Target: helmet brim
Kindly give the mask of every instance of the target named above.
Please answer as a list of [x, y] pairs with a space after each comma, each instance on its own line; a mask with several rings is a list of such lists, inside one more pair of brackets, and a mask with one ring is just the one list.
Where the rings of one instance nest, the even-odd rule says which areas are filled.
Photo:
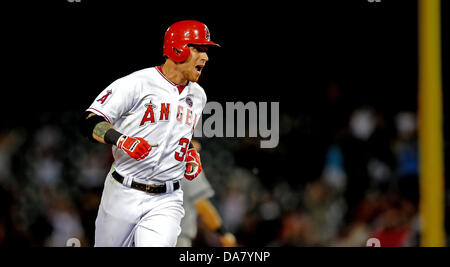
[[187, 44], [196, 45], [207, 45], [221, 47], [220, 45], [214, 42], [210, 41], [200, 41], [198, 42], [190, 42]]

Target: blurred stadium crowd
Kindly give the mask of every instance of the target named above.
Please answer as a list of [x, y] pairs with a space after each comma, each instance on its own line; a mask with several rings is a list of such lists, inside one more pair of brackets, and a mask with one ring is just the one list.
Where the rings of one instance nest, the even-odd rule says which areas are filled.
[[[416, 113], [410, 110], [400, 110], [393, 116], [387, 116], [371, 105], [361, 105], [346, 113], [331, 113], [327, 131], [320, 127], [307, 130], [300, 116], [289, 113], [280, 114], [280, 146], [274, 149], [259, 150], [259, 140], [252, 138], [200, 138], [203, 148], [201, 155], [205, 173], [216, 191], [212, 201], [218, 209], [227, 228], [234, 233], [240, 246], [365, 246], [369, 237], [379, 238], [382, 246], [418, 246], [420, 239], [420, 221], [418, 215], [418, 153]], [[105, 176], [113, 160], [109, 146], [90, 143], [81, 136], [74, 122], [81, 113], [68, 111], [55, 114], [39, 114], [37, 119], [29, 125], [2, 130], [0, 136], [0, 246], [12, 247], [65, 246], [68, 239], [74, 237], [80, 240], [82, 246], [93, 246], [95, 221]], [[219, 246], [218, 237], [203, 226], [199, 220], [199, 234], [193, 246]], [[320, 137], [326, 136], [321, 147], [302, 150], [302, 146], [294, 143], [300, 136], [314, 136], [318, 129], [322, 131]], [[314, 167], [317, 171], [305, 171]]]

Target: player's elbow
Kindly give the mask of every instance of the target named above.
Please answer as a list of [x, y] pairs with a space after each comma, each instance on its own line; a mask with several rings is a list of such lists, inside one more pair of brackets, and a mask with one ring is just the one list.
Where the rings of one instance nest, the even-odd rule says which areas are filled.
[[82, 115], [79, 120], [79, 129], [82, 135], [88, 139], [90, 141], [95, 143], [99, 142], [93, 137], [93, 131], [96, 125], [101, 122], [106, 121], [102, 116], [99, 116], [91, 112], [85, 111]]

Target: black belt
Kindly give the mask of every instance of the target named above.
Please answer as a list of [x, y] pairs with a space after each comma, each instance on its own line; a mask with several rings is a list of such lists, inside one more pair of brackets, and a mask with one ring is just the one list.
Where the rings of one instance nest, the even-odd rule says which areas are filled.
[[[165, 184], [161, 185], [158, 185], [144, 184], [132, 181], [131, 186], [131, 188], [135, 189], [149, 193], [166, 193], [167, 189]], [[119, 183], [123, 183], [124, 177], [119, 174], [115, 171], [112, 174], [113, 178], [119, 182]], [[180, 184], [179, 181], [177, 181], [173, 183], [173, 189], [174, 191], [180, 188]]]

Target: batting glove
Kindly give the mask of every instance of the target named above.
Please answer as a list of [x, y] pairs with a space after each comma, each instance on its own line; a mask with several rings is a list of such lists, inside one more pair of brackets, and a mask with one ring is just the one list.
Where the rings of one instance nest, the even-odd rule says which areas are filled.
[[145, 158], [148, 155], [152, 148], [143, 138], [137, 137], [131, 137], [124, 135], [122, 135], [117, 142], [117, 147], [121, 149], [126, 152], [129, 156], [137, 160], [138, 161]]
[[200, 161], [200, 157], [196, 150], [193, 148], [187, 151], [186, 158], [186, 170], [184, 175], [186, 179], [190, 180], [190, 181], [196, 178], [202, 170], [201, 162]]

